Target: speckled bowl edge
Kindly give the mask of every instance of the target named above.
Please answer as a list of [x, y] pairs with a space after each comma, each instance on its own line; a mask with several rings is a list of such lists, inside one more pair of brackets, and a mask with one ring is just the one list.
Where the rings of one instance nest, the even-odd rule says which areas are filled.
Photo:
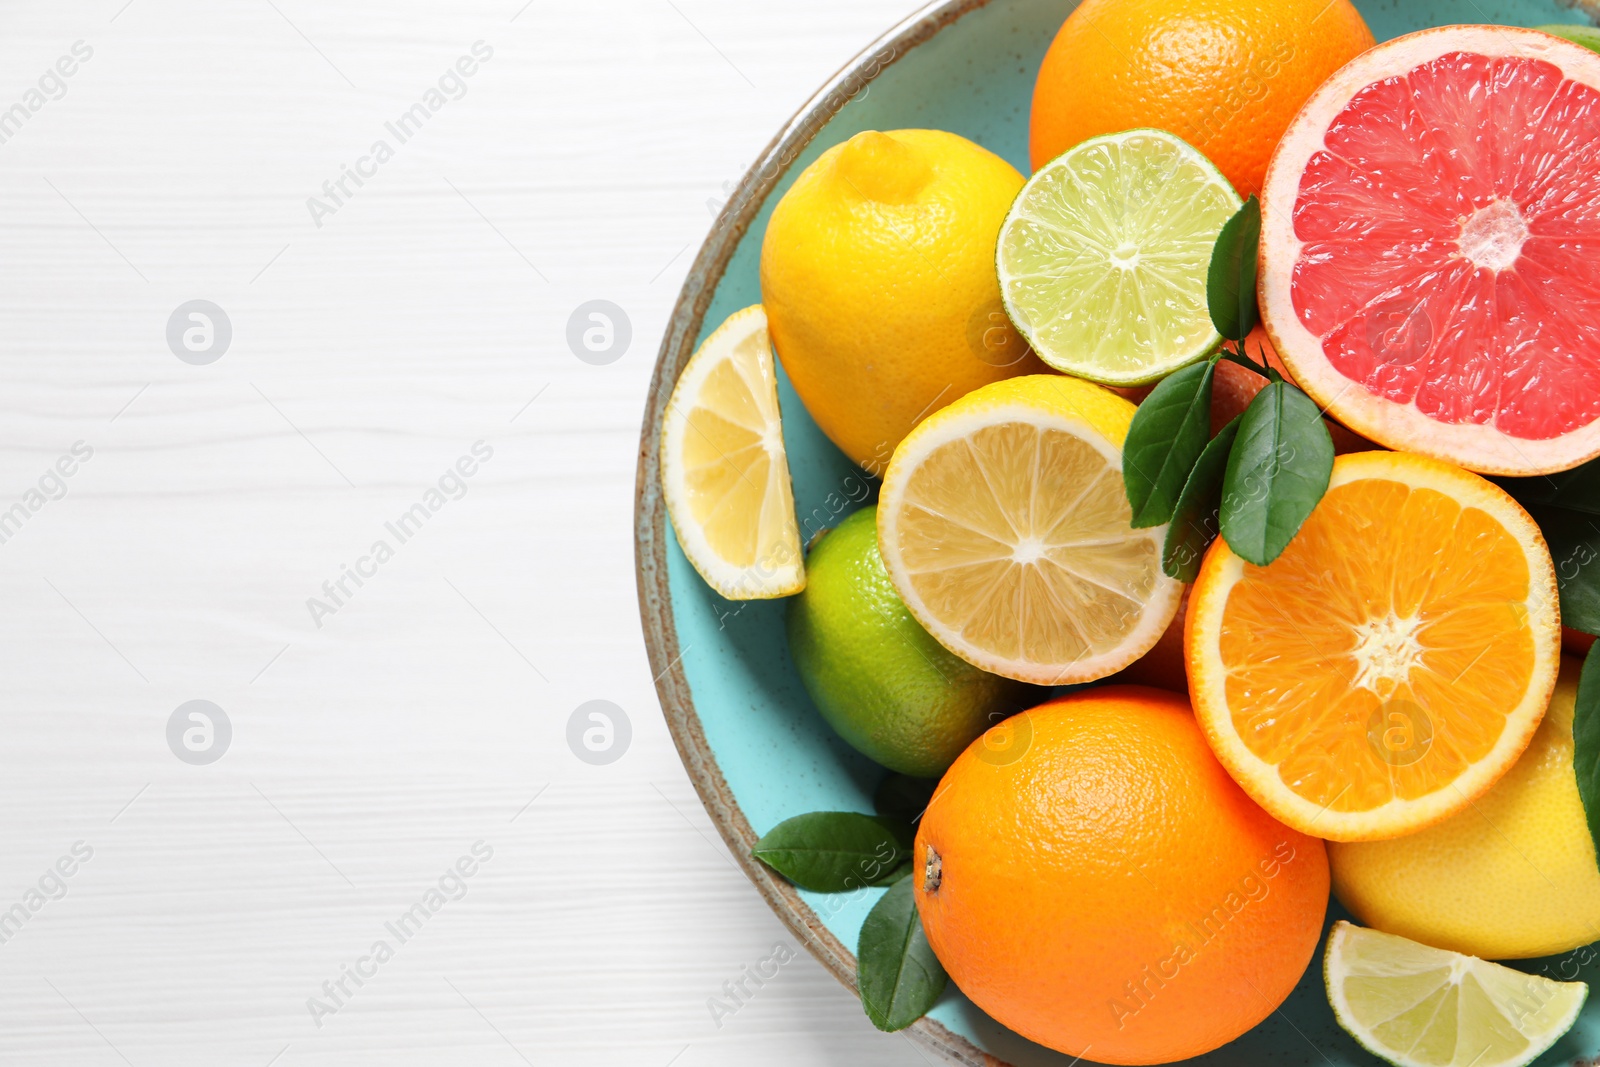
[[[793, 887], [749, 855], [757, 837], [727, 786], [704, 734], [684, 670], [671, 605], [666, 552], [669, 529], [659, 485], [658, 442], [663, 414], [677, 378], [693, 351], [705, 315], [731, 257], [776, 185], [820, 130], [854, 97], [895, 61], [965, 15], [995, 0], [945, 0], [925, 5], [872, 43], [834, 76], [779, 131], [736, 188], [697, 255], [669, 320], [651, 384], [639, 446], [636, 488], [636, 564], [639, 601], [649, 659], [660, 701], [675, 745], [705, 808], [745, 874], [792, 933], [844, 986], [857, 993], [855, 955], [831, 933]], [[915, 1040], [947, 1061], [967, 1067], [1007, 1067], [931, 1018], [923, 1018], [908, 1031]]]
[[[640, 441], [636, 481], [636, 573], [641, 614], [650, 665], [669, 731], [702, 802], [738, 864], [785, 925], [842, 984], [857, 994], [855, 956], [821, 921], [792, 886], [750, 856], [757, 837], [729, 789], [704, 734], [685, 673], [672, 612], [666, 550], [669, 533], [659, 482], [658, 444], [663, 414], [674, 386], [693, 349], [707, 311], [732, 255], [774, 188], [820, 130], [888, 66], [960, 18], [997, 0], [943, 0], [925, 5], [868, 46], [814, 94], [772, 140], [724, 206], [693, 263], [668, 322], [650, 387]], [[936, 1021], [924, 1017], [907, 1033], [950, 1063], [973, 1067], [1009, 1067]], [[1600, 24], [1600, 0], [1558, 0], [1585, 13]]]

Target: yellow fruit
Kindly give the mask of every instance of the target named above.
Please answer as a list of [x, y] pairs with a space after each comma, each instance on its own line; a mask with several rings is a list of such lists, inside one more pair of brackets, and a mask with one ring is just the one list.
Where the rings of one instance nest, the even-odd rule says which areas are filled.
[[1468, 809], [1426, 830], [1400, 839], [1329, 845], [1335, 890], [1346, 907], [1366, 925], [1436, 947], [1475, 956], [1499, 959], [1552, 955], [1600, 940], [1600, 869], [1577, 789], [1573, 763], [1573, 714], [1581, 662], [1567, 658], [1543, 723], [1516, 765]]
[[1377, 840], [1410, 834], [1467, 808], [1512, 766], [1535, 732], [1550, 699], [1559, 667], [1560, 633], [1554, 563], [1538, 527], [1513, 499], [1493, 483], [1446, 463], [1413, 454], [1372, 451], [1337, 457], [1329, 489], [1286, 551], [1267, 568], [1247, 564], [1220, 538], [1208, 553], [1191, 596], [1186, 643], [1191, 693], [1200, 723], [1219, 758], [1249, 794], [1284, 823], [1327, 840]]
[[1574, 1025], [1588, 996], [1585, 982], [1562, 982], [1338, 921], [1330, 934], [1324, 958], [1324, 978], [1330, 1005], [1339, 1024], [1368, 1051], [1396, 1067], [1524, 1067], [1541, 1056]]
[[1129, 665], [1154, 647], [1177, 612], [1184, 586], [1162, 573], [1161, 556], [1166, 527], [1135, 530], [1121, 474], [1122, 446], [1135, 410], [1131, 403], [1098, 386], [1066, 376], [1034, 375], [986, 386], [925, 420], [897, 449], [884, 480], [878, 511], [879, 546], [887, 571], [908, 608], [936, 640], [960, 657], [990, 673], [1043, 685], [1072, 684], [1102, 679]]
[[902, 439], [923, 418], [981, 386], [1013, 376], [1044, 371], [1011, 326], [1003, 309], [995, 265], [996, 244], [1001, 224], [1025, 180], [1003, 159], [958, 135], [932, 130], [867, 131], [829, 150], [803, 172], [776, 207], [765, 234], [760, 271], [763, 300], [777, 353], [794, 387], [823, 432], [853, 460], [878, 475]]
[[805, 574], [778, 405], [776, 373], [763, 308], [757, 304], [731, 315], [695, 352], [680, 375], [663, 420], [660, 457], [663, 495], [682, 549], [706, 582], [725, 598], [737, 600], [770, 599], [795, 594], [805, 587]]

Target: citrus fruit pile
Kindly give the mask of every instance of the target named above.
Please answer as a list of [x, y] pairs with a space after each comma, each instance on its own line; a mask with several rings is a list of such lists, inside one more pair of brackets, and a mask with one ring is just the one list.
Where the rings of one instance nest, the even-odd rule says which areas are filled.
[[[790, 659], [819, 714], [845, 743], [887, 770], [873, 812], [801, 813], [767, 830], [753, 855], [807, 892], [880, 891], [857, 945], [861, 1003], [880, 1029], [910, 1027], [953, 985], [1002, 1025], [1067, 1056], [1111, 1064], [1169, 1063], [1222, 1048], [1275, 1014], [1320, 954], [1327, 1015], [1377, 1059], [1409, 1067], [1521, 1067], [1572, 1028], [1589, 990], [1574, 971], [1528, 973], [1500, 963], [1570, 952], [1600, 940], [1600, 593], [1600, 32], [1450, 25], [1379, 44], [1349, 0], [1084, 0], [1050, 43], [1032, 99], [1030, 176], [972, 140], [937, 130], [865, 131], [823, 152], [777, 202], [762, 240], [760, 304], [736, 313], [706, 338], [679, 375], [660, 436], [662, 489], [683, 553], [717, 593], [731, 601], [786, 598]], [[877, 492], [803, 547], [781, 431], [779, 376]]]

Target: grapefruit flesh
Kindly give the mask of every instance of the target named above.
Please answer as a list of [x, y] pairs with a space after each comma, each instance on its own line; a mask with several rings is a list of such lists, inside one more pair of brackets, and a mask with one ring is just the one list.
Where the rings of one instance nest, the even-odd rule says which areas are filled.
[[1346, 66], [1315, 94], [1285, 136], [1270, 168], [1265, 190], [1261, 296], [1267, 330], [1294, 377], [1340, 421], [1385, 446], [1429, 454], [1484, 473], [1530, 475], [1569, 469], [1600, 453], [1600, 55], [1541, 32], [1502, 27], [1458, 26], [1426, 31], [1381, 45]]

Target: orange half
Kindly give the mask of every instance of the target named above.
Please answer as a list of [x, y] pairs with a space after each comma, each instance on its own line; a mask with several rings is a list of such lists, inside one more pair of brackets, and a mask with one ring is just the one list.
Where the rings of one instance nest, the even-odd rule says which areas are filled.
[[1216, 754], [1244, 789], [1280, 821], [1303, 832], [1331, 840], [1375, 840], [1411, 833], [1465, 808], [1515, 763], [1543, 717], [1558, 673], [1561, 635], [1554, 565], [1537, 525], [1513, 499], [1487, 480], [1440, 461], [1405, 453], [1373, 452], [1338, 457], [1328, 492], [1285, 553], [1267, 568], [1246, 564], [1220, 538], [1208, 553], [1191, 599], [1185, 651], [1196, 714]]

